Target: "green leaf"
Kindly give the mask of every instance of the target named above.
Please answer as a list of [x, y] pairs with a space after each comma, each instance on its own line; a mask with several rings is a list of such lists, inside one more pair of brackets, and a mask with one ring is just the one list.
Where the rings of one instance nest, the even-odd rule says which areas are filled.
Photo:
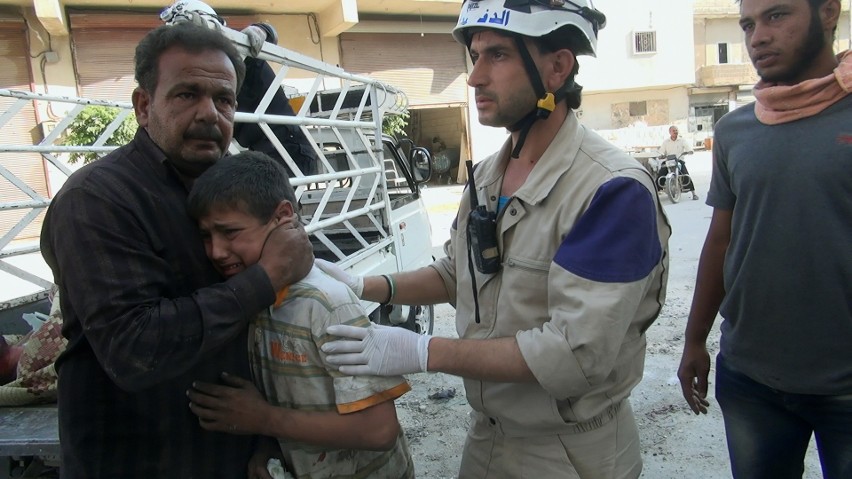
[[[70, 146], [92, 146], [100, 135], [118, 115], [120, 111], [118, 108], [111, 107], [90, 105], [83, 109], [67, 129], [64, 144]], [[112, 146], [121, 146], [129, 142], [134, 136], [138, 126], [133, 115], [128, 115], [104, 144]], [[99, 159], [99, 155], [93, 152], [86, 153], [72, 153], [69, 157], [69, 163], [75, 163], [81, 160], [86, 163]]]
[[396, 137], [399, 134], [403, 133], [404, 129], [407, 125], [410, 114], [407, 110], [403, 113], [398, 115], [388, 115], [383, 118], [382, 125], [382, 130], [384, 134]]

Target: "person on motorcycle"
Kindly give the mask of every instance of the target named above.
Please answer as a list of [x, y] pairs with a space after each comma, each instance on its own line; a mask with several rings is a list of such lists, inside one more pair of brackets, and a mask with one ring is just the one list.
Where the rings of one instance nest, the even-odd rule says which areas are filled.
[[[661, 159], [665, 159], [669, 155], [674, 155], [678, 157], [681, 174], [686, 175], [688, 181], [684, 183], [685, 190], [691, 192], [693, 200], [698, 200], [699, 196], [696, 194], [694, 185], [682, 157], [685, 154], [693, 154], [693, 147], [683, 138], [678, 136], [679, 132], [678, 128], [672, 124], [669, 129], [670, 137], [664, 140], [660, 148]], [[659, 169], [657, 175], [657, 187], [659, 191], [663, 183], [660, 179], [665, 178], [668, 172], [668, 168], [663, 165]]]

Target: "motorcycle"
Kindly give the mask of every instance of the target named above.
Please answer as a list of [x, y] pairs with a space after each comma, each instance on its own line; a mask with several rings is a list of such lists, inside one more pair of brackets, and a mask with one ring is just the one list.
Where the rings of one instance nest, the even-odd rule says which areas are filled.
[[692, 150], [676, 155], [663, 155], [659, 157], [660, 161], [656, 166], [657, 174], [656, 179], [658, 187], [665, 191], [672, 203], [677, 203], [681, 198], [682, 191], [688, 191], [691, 184], [691, 179], [689, 175], [684, 172], [681, 167], [683, 157], [688, 154], [693, 154]]

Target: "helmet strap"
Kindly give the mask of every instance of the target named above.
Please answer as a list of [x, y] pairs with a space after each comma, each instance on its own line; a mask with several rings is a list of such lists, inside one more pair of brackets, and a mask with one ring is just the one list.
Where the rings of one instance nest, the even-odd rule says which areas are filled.
[[523, 61], [531, 83], [538, 99], [536, 103], [536, 108], [529, 113], [516, 123], [509, 128], [510, 131], [519, 131], [518, 140], [512, 151], [511, 157], [518, 158], [520, 151], [524, 144], [527, 136], [534, 122], [539, 119], [547, 119], [558, 103], [565, 95], [564, 91], [560, 90], [555, 93], [551, 92], [547, 92], [544, 85], [535, 63], [521, 35], [513, 35], [519, 52]]

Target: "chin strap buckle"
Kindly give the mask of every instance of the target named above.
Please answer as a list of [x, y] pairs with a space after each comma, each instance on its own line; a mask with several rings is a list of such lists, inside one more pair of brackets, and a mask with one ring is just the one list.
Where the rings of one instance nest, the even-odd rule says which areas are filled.
[[543, 97], [537, 101], [537, 117], [540, 119], [544, 119], [548, 118], [551, 112], [555, 109], [556, 105], [555, 97], [553, 93], [547, 92], [544, 97]]

